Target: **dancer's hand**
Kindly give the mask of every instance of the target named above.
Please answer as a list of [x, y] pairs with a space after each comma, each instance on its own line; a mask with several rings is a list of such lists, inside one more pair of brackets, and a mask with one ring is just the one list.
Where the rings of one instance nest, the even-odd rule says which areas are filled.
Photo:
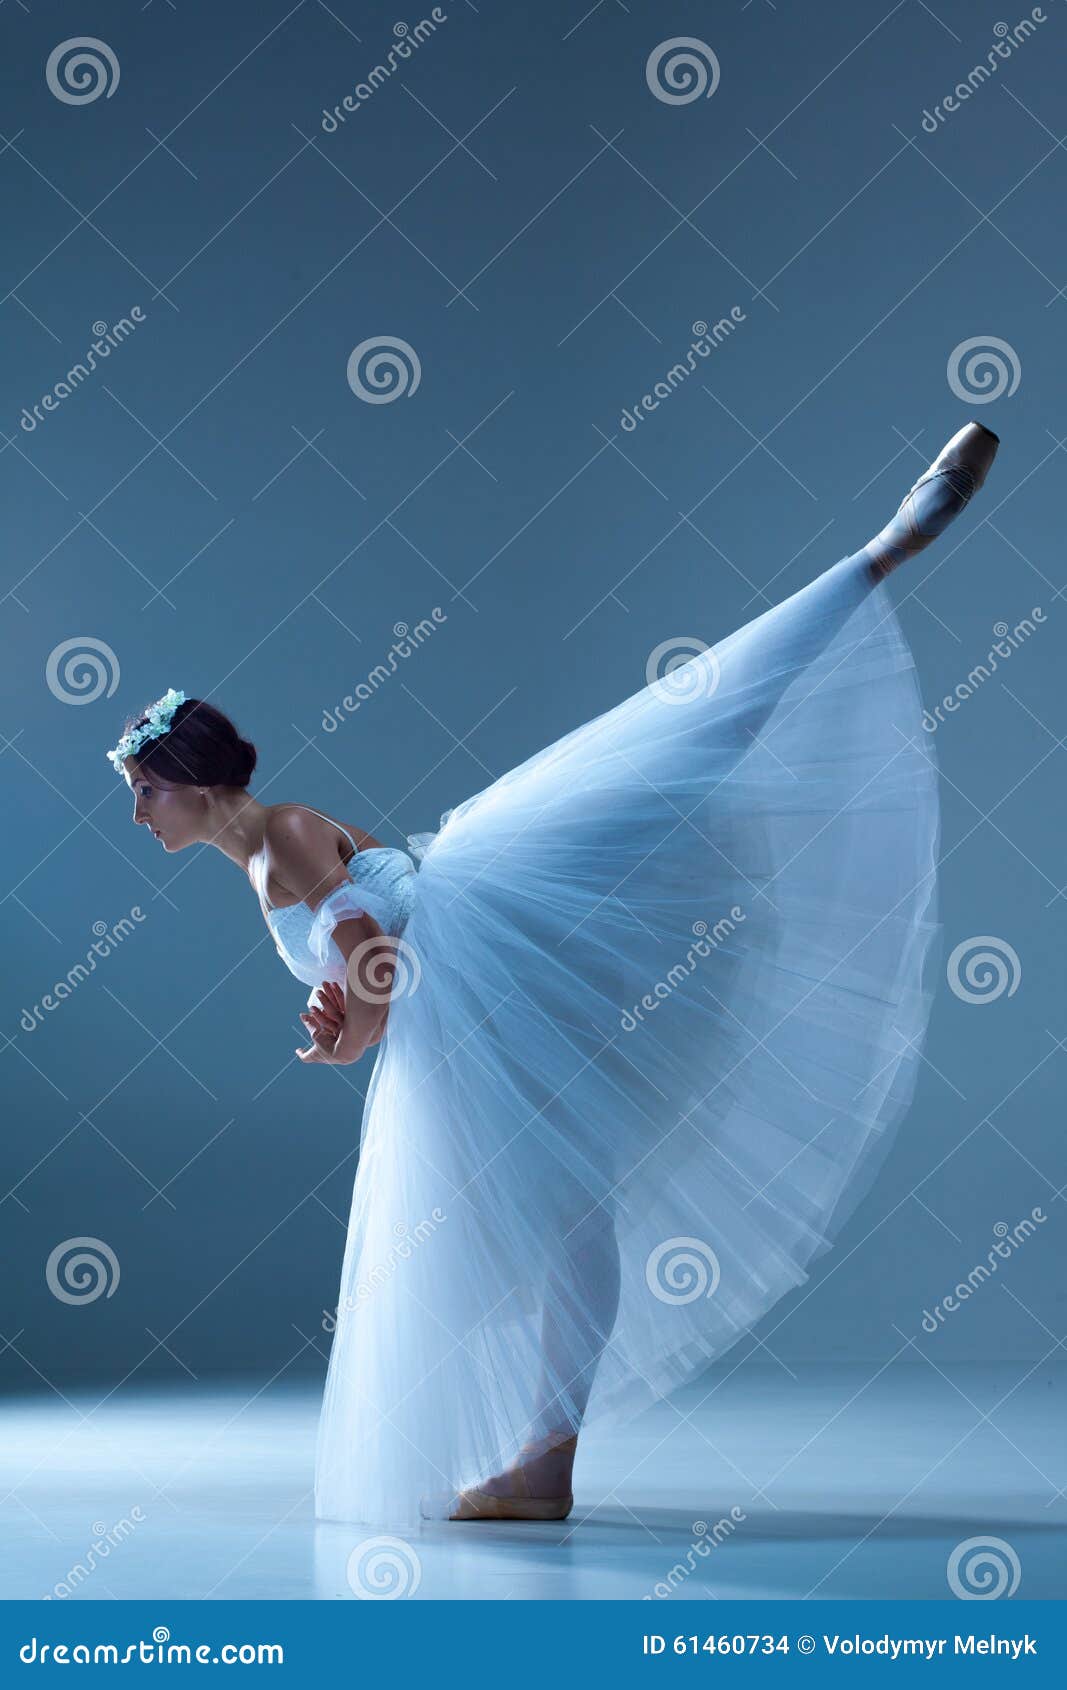
[[320, 1064], [340, 1066], [347, 1065], [359, 1058], [351, 1057], [339, 1057], [334, 1055], [331, 1041], [323, 1042], [317, 1039], [311, 1046], [296, 1048], [295, 1053], [304, 1065]]
[[321, 1035], [335, 1040], [344, 1024], [345, 1012], [344, 996], [339, 987], [329, 980], [317, 987], [308, 1001], [308, 1009], [299, 1016], [309, 1033], [314, 1037]]
[[310, 1047], [297, 1048], [296, 1053], [302, 1061], [343, 1065], [352, 1059], [335, 1056], [334, 1050], [345, 1021], [345, 1002], [343, 990], [333, 982], [327, 981], [317, 988], [308, 1008], [300, 1017], [313, 1041]]

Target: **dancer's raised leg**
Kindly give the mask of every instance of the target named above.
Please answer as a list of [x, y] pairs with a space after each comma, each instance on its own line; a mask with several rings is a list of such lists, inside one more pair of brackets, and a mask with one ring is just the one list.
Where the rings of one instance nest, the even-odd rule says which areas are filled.
[[[712, 801], [716, 782], [731, 774], [774, 716], [788, 690], [846, 627], [854, 611], [891, 571], [937, 538], [983, 484], [998, 447], [998, 438], [982, 425], [972, 421], [959, 430], [905, 496], [892, 520], [861, 550], [841, 560], [800, 591], [716, 648], [722, 657], [722, 686], [714, 693], [715, 739], [722, 759], [707, 772]], [[531, 1425], [534, 1435], [515, 1465], [461, 1494], [452, 1519], [560, 1519], [570, 1510], [570, 1472], [577, 1436], [599, 1360], [610, 1337], [618, 1302], [618, 1251], [610, 1216], [593, 1210], [598, 1223], [559, 1239], [547, 1281], [542, 1336], [544, 1362], [542, 1400]]]
[[[999, 445], [998, 436], [972, 420], [954, 435], [905, 496], [892, 519], [859, 551], [837, 562], [802, 589], [768, 611], [722, 645], [722, 683], [715, 697], [723, 744], [744, 753], [762, 731], [789, 686], [803, 674], [847, 624], [855, 609], [895, 568], [930, 545], [962, 511], [983, 484]], [[734, 765], [729, 764], [713, 778], [722, 778]]]

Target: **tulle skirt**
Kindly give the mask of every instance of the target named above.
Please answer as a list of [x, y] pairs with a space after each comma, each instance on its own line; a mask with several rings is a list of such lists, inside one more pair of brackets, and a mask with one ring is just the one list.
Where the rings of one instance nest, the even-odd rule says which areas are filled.
[[706, 1369], [806, 1274], [868, 1188], [911, 1093], [928, 1011], [938, 829], [936, 774], [909, 652], [885, 587], [872, 585], [863, 553], [836, 564], [810, 586], [528, 760], [452, 811], [420, 864], [416, 904], [401, 938], [389, 1023], [370, 1079], [318, 1443], [315, 1504], [319, 1517], [402, 1527], [450, 1510], [456, 1490], [504, 1469], [531, 1440], [628, 1418]]

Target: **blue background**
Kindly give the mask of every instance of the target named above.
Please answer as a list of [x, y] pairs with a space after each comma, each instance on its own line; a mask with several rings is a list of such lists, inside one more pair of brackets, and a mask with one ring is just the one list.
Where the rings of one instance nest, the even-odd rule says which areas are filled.
[[[988, 488], [948, 539], [893, 580], [928, 704], [950, 692], [989, 652], [995, 625], [1044, 609], [1044, 625], [937, 733], [945, 806], [942, 912], [947, 952], [971, 935], [994, 935], [1019, 956], [1018, 989], [986, 1004], [961, 1002], [941, 976], [919, 1094], [878, 1183], [810, 1284], [774, 1311], [759, 1331], [772, 1356], [882, 1362], [909, 1336], [934, 1359], [1043, 1360], [1063, 1328], [1064, 753], [1062, 501], [1067, 300], [1063, 73], [1067, 20], [1062, 0], [1046, 0], [1046, 22], [932, 135], [921, 122], [1017, 17], [968, 0], [694, 4], [451, 1], [444, 24], [333, 134], [320, 121], [389, 51], [396, 11], [346, 2], [22, 6], [2, 8], [4, 602], [1, 1063], [5, 1098], [0, 1367], [16, 1389], [248, 1370], [273, 1376], [323, 1370], [369, 1068], [303, 1069], [292, 1055], [306, 993], [281, 969], [247, 884], [216, 851], [163, 855], [104, 757], [126, 719], [171, 685], [218, 703], [259, 746], [258, 799], [310, 802], [394, 845], [551, 740], [641, 687], [652, 647], [678, 635], [713, 642], [865, 542], [956, 427], [975, 415], [1004, 439]], [[115, 1294], [75, 1309], [50, 1295], [43, 1270], [55, 1244], [82, 1235], [106, 1240], [122, 1266]], [[121, 65], [112, 96], [68, 106], [48, 90], [44, 63], [58, 41], [85, 33], [105, 38]], [[652, 95], [644, 66], [660, 41], [689, 34], [711, 45], [722, 69], [714, 96], [675, 106]], [[417, 390], [384, 405], [361, 402], [345, 379], [353, 347], [386, 334], [409, 342], [422, 370]], [[1050, 1220], [931, 1341], [920, 1318], [1036, 1204]], [[988, 405], [953, 392], [946, 366], [962, 341], [1003, 339], [1021, 370], [1017, 390]], [[745, 318], [695, 375], [630, 433], [619, 420], [688, 351], [695, 321], [714, 323], [737, 305]], [[31, 433], [19, 421], [89, 348], [95, 322], [114, 323], [139, 304], [145, 323]], [[19, 1018], [135, 905], [146, 914], [135, 933], [30, 1034]], [[50, 653], [85, 637], [107, 645], [111, 692], [66, 702], [45, 677]], [[436, 606], [441, 626], [335, 733], [322, 720]]]

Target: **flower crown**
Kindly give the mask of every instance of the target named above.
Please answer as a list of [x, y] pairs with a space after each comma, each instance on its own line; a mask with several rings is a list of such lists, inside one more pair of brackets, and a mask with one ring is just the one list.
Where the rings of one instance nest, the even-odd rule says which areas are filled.
[[144, 723], [124, 733], [117, 745], [106, 753], [114, 765], [116, 772], [122, 773], [124, 760], [134, 754], [146, 740], [160, 738], [170, 729], [175, 711], [186, 699], [184, 691], [171, 688], [146, 710]]

